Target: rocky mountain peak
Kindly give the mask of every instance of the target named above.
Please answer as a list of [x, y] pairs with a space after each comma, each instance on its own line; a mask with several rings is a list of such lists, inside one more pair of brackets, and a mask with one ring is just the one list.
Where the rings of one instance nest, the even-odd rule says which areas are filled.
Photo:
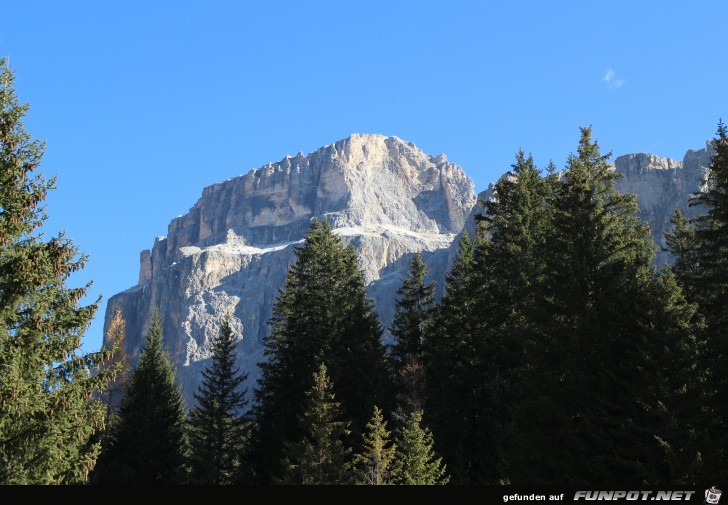
[[274, 300], [290, 264], [294, 261], [294, 246], [300, 243], [313, 218], [327, 220], [337, 234], [357, 248], [370, 293], [385, 324], [391, 320], [394, 295], [413, 253], [422, 252], [438, 272], [446, 267], [448, 248], [475, 203], [474, 185], [460, 167], [447, 161], [445, 155], [429, 156], [414, 145], [396, 137], [368, 134], [355, 134], [306, 155], [287, 156], [248, 173], [208, 187], [188, 213], [171, 220], [166, 237], [157, 237], [152, 250], [141, 252], [138, 285], [109, 299], [107, 315], [121, 307], [127, 320], [128, 341], [132, 356], [139, 351], [148, 322], [157, 306], [162, 314], [166, 345], [172, 354], [185, 394], [189, 400], [209, 353], [209, 343], [217, 333], [220, 316], [231, 310], [240, 323], [242, 368], [250, 373], [250, 383], [255, 380]]

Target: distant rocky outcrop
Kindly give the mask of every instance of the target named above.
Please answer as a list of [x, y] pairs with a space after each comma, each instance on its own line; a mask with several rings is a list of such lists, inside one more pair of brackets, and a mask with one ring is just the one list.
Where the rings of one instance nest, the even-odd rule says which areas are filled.
[[[127, 322], [127, 345], [132, 356], [137, 356], [153, 311], [160, 308], [166, 345], [177, 368], [177, 375], [189, 407], [200, 373], [209, 361], [211, 339], [217, 334], [222, 314], [232, 312], [240, 341], [238, 349], [241, 368], [249, 374], [248, 387], [253, 386], [258, 376], [257, 363], [262, 360], [263, 343], [276, 296], [295, 257], [294, 252], [314, 218], [328, 220], [337, 234], [356, 247], [375, 308], [385, 326], [392, 322], [395, 296], [413, 253], [423, 252], [430, 278], [438, 282], [438, 294], [442, 293], [445, 275], [457, 249], [457, 237], [464, 230], [474, 231], [474, 215], [484, 211], [476, 199], [473, 183], [459, 166], [449, 163], [444, 155], [431, 156], [397, 137], [357, 134], [304, 156], [300, 153], [204, 189], [201, 197], [188, 213], [171, 221], [167, 236], [157, 238], [151, 251], [141, 252], [138, 285], [110, 298], [106, 312], [105, 331], [117, 307], [121, 307]], [[689, 195], [700, 189], [713, 152], [710, 142], [705, 149], [688, 152], [682, 162], [642, 153], [617, 157], [613, 166], [624, 176], [618, 183], [619, 190], [636, 194], [642, 213], [659, 245], [664, 243], [663, 233], [677, 204], [690, 216], [698, 211], [687, 206]], [[481, 200], [493, 197], [493, 185], [478, 196]], [[667, 255], [659, 252], [658, 264], [667, 260]]]
[[392, 320], [394, 296], [414, 252], [422, 252], [435, 275], [445, 275], [448, 247], [462, 227], [475, 202], [474, 185], [459, 166], [449, 163], [444, 155], [430, 157], [410, 142], [379, 135], [355, 135], [306, 155], [299, 154], [204, 189], [201, 198], [186, 214], [171, 221], [167, 236], [157, 238], [151, 251], [142, 251], [138, 284], [108, 300], [106, 326], [117, 307], [121, 307], [127, 322], [127, 344], [132, 355], [138, 355], [152, 313], [159, 307], [162, 317], [165, 343], [177, 368], [177, 375], [189, 404], [200, 373], [209, 360], [211, 340], [217, 333], [221, 316], [228, 311], [233, 313], [241, 339], [239, 353], [241, 368], [249, 373], [249, 385], [254, 384], [275, 297], [294, 258], [294, 251], [314, 218], [327, 220], [338, 235], [357, 248], [370, 295], [376, 300], [376, 310], [385, 323]]

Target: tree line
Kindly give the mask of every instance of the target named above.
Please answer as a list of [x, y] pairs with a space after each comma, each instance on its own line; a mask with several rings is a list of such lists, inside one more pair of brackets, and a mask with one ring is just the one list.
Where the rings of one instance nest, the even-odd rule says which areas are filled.
[[246, 378], [235, 365], [236, 336], [230, 314], [224, 318], [191, 410], [186, 413], [164, 345], [159, 312], [150, 323], [138, 363], [133, 369], [124, 351], [124, 324], [121, 312], [111, 322], [104, 350], [81, 355], [79, 343], [99, 303], [80, 306], [88, 287], [67, 288], [68, 276], [83, 267], [85, 258], [64, 234], [48, 239], [39, 231], [46, 217], [42, 203], [55, 181], [38, 173], [44, 146], [25, 131], [22, 120], [28, 108], [16, 99], [12, 72], [0, 62], [0, 82], [0, 378], [0, 483], [197, 484], [600, 484], [631, 482], [642, 486], [716, 481], [726, 464], [728, 296], [728, 133], [720, 122], [705, 187], [690, 200], [700, 214], [689, 220], [677, 208], [667, 242], [675, 263], [658, 270], [653, 263], [656, 249], [647, 226], [639, 221], [636, 199], [615, 190], [617, 176], [585, 127], [576, 150], [559, 174], [552, 163], [543, 174], [523, 151], [487, 201], [473, 237], [463, 234], [440, 301], [436, 301], [421, 255], [415, 253], [397, 296], [391, 346], [385, 346], [354, 248], [343, 243], [324, 221], [314, 221], [276, 299], [260, 380], [249, 398], [242, 385]]

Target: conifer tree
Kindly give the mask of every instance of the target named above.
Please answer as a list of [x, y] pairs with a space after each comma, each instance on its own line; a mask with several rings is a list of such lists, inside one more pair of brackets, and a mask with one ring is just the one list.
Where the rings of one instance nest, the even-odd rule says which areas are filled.
[[22, 124], [30, 105], [19, 103], [14, 87], [14, 75], [4, 59], [0, 59], [0, 484], [50, 484], [83, 482], [96, 461], [101, 445], [91, 439], [103, 426], [105, 408], [97, 393], [104, 390], [114, 370], [93, 375], [89, 372], [109, 357], [107, 352], [80, 354], [81, 337], [90, 323], [97, 308], [97, 302], [84, 306], [78, 305], [90, 285], [69, 289], [65, 284], [71, 275], [84, 267], [86, 256], [79, 256], [77, 247], [62, 233], [47, 240], [39, 230], [46, 219], [43, 202], [48, 192], [55, 188], [55, 178], [47, 179], [38, 171], [44, 152], [44, 144], [32, 138]]
[[395, 341], [391, 351], [397, 382], [398, 411], [405, 417], [410, 413], [423, 408], [424, 392], [423, 347], [426, 333], [430, 331], [433, 323], [434, 309], [434, 283], [425, 284], [426, 268], [420, 253], [416, 253], [410, 263], [408, 276], [398, 290], [395, 305], [395, 316], [391, 330]]
[[131, 375], [121, 406], [117, 428], [112, 435], [108, 449], [102, 456], [99, 466], [94, 472], [93, 481], [98, 484], [129, 485], [165, 485], [186, 483], [187, 443], [185, 435], [185, 415], [178, 387], [175, 383], [173, 370], [167, 353], [163, 351], [163, 338], [159, 311], [156, 311], [147, 334], [138, 364]]
[[271, 335], [266, 341], [265, 355], [268, 361], [261, 363], [261, 378], [255, 394], [256, 402], [253, 414], [255, 422], [248, 459], [254, 464], [255, 482], [268, 482], [273, 476], [281, 475], [282, 440], [298, 440], [301, 434], [297, 419], [302, 415], [305, 395], [312, 385], [312, 378], [321, 363], [326, 363], [345, 417], [357, 438], [368, 421], [374, 405], [387, 405], [390, 399], [391, 383], [384, 346], [381, 341], [381, 327], [373, 311], [373, 303], [366, 295], [366, 289], [356, 253], [352, 246], [345, 246], [331, 230], [327, 222], [313, 220], [304, 244], [296, 250], [296, 263], [290, 269], [283, 289], [276, 300]]
[[455, 468], [454, 482], [466, 482], [471, 450], [477, 427], [477, 417], [474, 409], [475, 401], [473, 386], [477, 381], [478, 362], [476, 353], [474, 307], [476, 300], [473, 292], [475, 288], [475, 261], [474, 252], [476, 245], [482, 238], [482, 230], [474, 241], [465, 231], [459, 243], [459, 252], [447, 276], [445, 293], [436, 311], [433, 330], [426, 336], [424, 354], [426, 394], [428, 421], [433, 428], [438, 452], [444, 455], [449, 464]]
[[342, 421], [342, 412], [340, 404], [336, 402], [332, 384], [328, 377], [326, 365], [321, 364], [318, 371], [313, 375], [313, 386], [306, 394], [307, 398], [304, 412], [299, 418], [301, 438], [294, 442], [285, 442], [284, 447], [284, 483], [289, 484], [320, 485], [329, 485], [346, 484], [350, 482], [350, 467], [349, 458], [351, 451], [342, 441], [350, 433], [347, 422]]
[[[707, 413], [712, 425], [709, 429], [710, 434], [703, 448], [706, 455], [706, 469], [703, 478], [716, 480], [728, 463], [728, 397], [728, 130], [721, 120], [718, 125], [717, 137], [714, 142], [715, 151], [707, 174], [706, 191], [697, 193], [691, 202], [691, 206], [696, 206], [705, 212], [694, 219], [695, 257], [698, 267], [692, 283], [692, 289], [687, 290], [697, 303], [700, 314], [704, 317], [705, 327], [700, 336], [707, 346], [702, 365], [707, 369], [706, 388], [704, 402], [708, 409]], [[688, 261], [693, 259], [688, 255]]]
[[418, 360], [421, 360], [424, 336], [432, 323], [432, 314], [434, 303], [434, 283], [425, 284], [426, 270], [421, 253], [416, 253], [410, 263], [408, 277], [403, 280], [403, 284], [398, 290], [395, 305], [395, 315], [392, 327], [392, 334], [395, 338], [392, 352], [396, 365], [400, 368], [405, 362], [407, 357], [411, 356]]
[[534, 301], [546, 270], [545, 259], [546, 241], [552, 230], [551, 196], [551, 180], [542, 178], [532, 159], [521, 150], [517, 154], [512, 169], [495, 184], [493, 199], [483, 203], [485, 211], [481, 218], [487, 237], [475, 251], [476, 273], [474, 294], [476, 301], [472, 317], [476, 332], [477, 374], [471, 387], [475, 392], [476, 415], [478, 424], [470, 444], [467, 481], [473, 483], [497, 484], [502, 477], [498, 464], [500, 454], [508, 451], [508, 438], [503, 435], [510, 423], [507, 418], [508, 406], [518, 395], [520, 376], [518, 371], [527, 341], [539, 338], [533, 326], [538, 316]]
[[373, 415], [366, 428], [363, 439], [363, 447], [361, 452], [355, 455], [353, 462], [357, 484], [372, 485], [383, 485], [391, 483], [392, 473], [392, 465], [397, 448], [395, 444], [390, 442], [390, 433], [387, 429], [387, 424], [380, 409], [375, 406]]
[[400, 485], [440, 485], [447, 484], [449, 478], [446, 473], [446, 468], [441, 459], [435, 455], [433, 447], [434, 443], [431, 431], [421, 426], [423, 415], [421, 411], [416, 411], [410, 415], [397, 440], [397, 449], [393, 465], [393, 483]]
[[229, 314], [223, 318], [219, 335], [212, 344], [212, 364], [202, 372], [202, 382], [194, 396], [197, 401], [197, 407], [190, 413], [190, 459], [193, 481], [202, 484], [231, 484], [238, 473], [238, 469], [247, 434], [247, 421], [242, 413], [247, 403], [244, 398], [246, 392], [240, 389], [248, 374], [241, 374], [235, 363], [235, 339]]
[[553, 228], [548, 236], [545, 277], [534, 297], [534, 338], [526, 339], [518, 372], [520, 385], [513, 404], [509, 405], [509, 448], [501, 465], [506, 480], [515, 483], [588, 483], [625, 482], [659, 483], [679, 480], [684, 468], [669, 469], [668, 459], [685, 452], [677, 434], [687, 427], [682, 423], [686, 413], [678, 411], [687, 391], [684, 387], [664, 392], [666, 369], [677, 377], [671, 384], [691, 382], [689, 370], [694, 369], [694, 354], [679, 359], [681, 350], [689, 346], [691, 311], [674, 282], [661, 283], [652, 263], [655, 248], [646, 226], [639, 222], [634, 196], [619, 194], [613, 183], [617, 176], [591, 137], [591, 128], [583, 128], [577, 155], [570, 156], [563, 179], [557, 186], [553, 202]]
[[689, 219], [684, 216], [677, 206], [671, 219], [672, 231], [665, 234], [667, 246], [665, 249], [671, 252], [675, 260], [672, 270], [682, 289], [688, 299], [692, 300], [696, 298], [695, 286], [699, 270], [697, 257], [695, 232]]

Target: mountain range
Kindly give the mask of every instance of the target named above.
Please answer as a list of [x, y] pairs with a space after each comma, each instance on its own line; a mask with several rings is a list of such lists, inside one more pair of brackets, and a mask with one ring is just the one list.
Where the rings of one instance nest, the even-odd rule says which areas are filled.
[[[247, 376], [250, 391], [259, 375], [257, 363], [263, 360], [263, 346], [275, 299], [312, 219], [325, 219], [342, 239], [356, 247], [370, 296], [385, 330], [385, 341], [393, 317], [396, 292], [415, 252], [423, 255], [430, 279], [437, 282], [437, 295], [442, 293], [448, 266], [456, 254], [458, 238], [465, 230], [473, 234], [476, 215], [483, 212], [482, 201], [493, 197], [493, 184], [476, 196], [473, 183], [460, 166], [450, 163], [445, 155], [428, 155], [411, 143], [398, 138], [369, 134], [355, 134], [304, 156], [301, 152], [204, 189], [199, 200], [186, 214], [171, 220], [166, 237], [157, 237], [151, 250], [141, 251], [139, 277], [136, 285], [111, 297], [106, 308], [104, 335], [117, 308], [121, 308], [126, 321], [127, 351], [137, 358], [154, 311], [160, 309], [166, 347], [176, 367], [177, 377], [188, 406], [192, 406], [192, 394], [210, 357], [210, 347], [224, 313], [231, 313], [238, 341], [238, 363]], [[636, 194], [643, 220], [648, 223], [657, 244], [662, 246], [676, 205], [691, 217], [696, 210], [688, 207], [689, 195], [700, 190], [713, 153], [710, 141], [703, 149], [689, 150], [681, 161], [640, 153], [616, 157], [613, 168], [623, 176], [617, 183], [619, 191]], [[659, 251], [656, 260], [659, 265], [669, 260], [666, 252]]]

